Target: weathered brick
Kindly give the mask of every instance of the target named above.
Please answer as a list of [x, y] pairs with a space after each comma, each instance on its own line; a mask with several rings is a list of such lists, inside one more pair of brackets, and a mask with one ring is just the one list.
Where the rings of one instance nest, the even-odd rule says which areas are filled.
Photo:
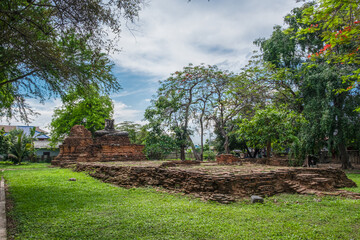
[[102, 130], [95, 132], [95, 138], [93, 139], [90, 131], [89, 131], [83, 126], [79, 125], [75, 125], [71, 130], [69, 135], [60, 146], [60, 153], [51, 164], [55, 165], [62, 166], [78, 162], [98, 162], [121, 161], [138, 161], [147, 160], [143, 152], [144, 146], [142, 145], [130, 144], [128, 133], [114, 130]]

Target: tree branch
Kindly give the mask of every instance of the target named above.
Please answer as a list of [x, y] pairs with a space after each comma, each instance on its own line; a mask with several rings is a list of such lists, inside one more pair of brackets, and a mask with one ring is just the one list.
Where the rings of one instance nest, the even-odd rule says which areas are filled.
[[35, 70], [28, 72], [28, 73], [21, 76], [19, 76], [10, 80], [6, 81], [0, 83], [0, 87], [5, 85], [16, 81], [20, 79], [24, 78], [33, 74], [38, 71], [36, 70]]

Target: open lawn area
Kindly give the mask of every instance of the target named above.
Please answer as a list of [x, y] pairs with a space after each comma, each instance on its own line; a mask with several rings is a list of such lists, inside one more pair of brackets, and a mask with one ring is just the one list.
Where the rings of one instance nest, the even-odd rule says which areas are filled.
[[[13, 238], [18, 239], [360, 239], [360, 200], [347, 199], [336, 197], [322, 197], [285, 194], [271, 197], [265, 199], [265, 204], [250, 204], [249, 199], [227, 205], [211, 202], [206, 202], [179, 194], [171, 194], [151, 188], [125, 189], [101, 182], [88, 176], [84, 173], [73, 172], [69, 169], [47, 168], [48, 164], [29, 165], [8, 167], [0, 164], [0, 169], [6, 169], [1, 174], [6, 180], [13, 208], [7, 215], [13, 219], [16, 227], [10, 231]], [[348, 174], [352, 179], [360, 186], [360, 174]], [[360, 187], [350, 189], [360, 193]], [[75, 177], [78, 181], [68, 181]]]

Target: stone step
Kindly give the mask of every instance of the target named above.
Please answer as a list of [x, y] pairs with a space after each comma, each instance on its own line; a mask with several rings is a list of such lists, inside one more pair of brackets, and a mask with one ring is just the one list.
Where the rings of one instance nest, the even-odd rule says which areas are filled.
[[318, 178], [313, 178], [312, 181], [320, 183], [324, 183], [333, 182], [333, 179], [326, 178], [316, 177]]
[[307, 173], [303, 174], [296, 174], [295, 178], [298, 180], [305, 181], [311, 181], [311, 179], [320, 177], [319, 174], [316, 174]]

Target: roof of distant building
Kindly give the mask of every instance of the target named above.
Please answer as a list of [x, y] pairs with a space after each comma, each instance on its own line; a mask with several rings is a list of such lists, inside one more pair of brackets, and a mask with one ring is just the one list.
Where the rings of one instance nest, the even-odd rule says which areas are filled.
[[43, 141], [34, 141], [34, 148], [39, 149], [44, 149], [59, 148], [60, 143], [57, 144], [53, 147], [50, 146], [50, 141], [46, 141], [47, 140]]
[[46, 135], [47, 133], [47, 132], [43, 130], [38, 127], [32, 126], [16, 126], [4, 125], [0, 125], [0, 129], [4, 129], [5, 133], [7, 133], [11, 131], [16, 129], [20, 129], [23, 130], [24, 134], [29, 137], [31, 129], [35, 127], [36, 128], [35, 133], [36, 138], [39, 139], [49, 139], [50, 137]]

